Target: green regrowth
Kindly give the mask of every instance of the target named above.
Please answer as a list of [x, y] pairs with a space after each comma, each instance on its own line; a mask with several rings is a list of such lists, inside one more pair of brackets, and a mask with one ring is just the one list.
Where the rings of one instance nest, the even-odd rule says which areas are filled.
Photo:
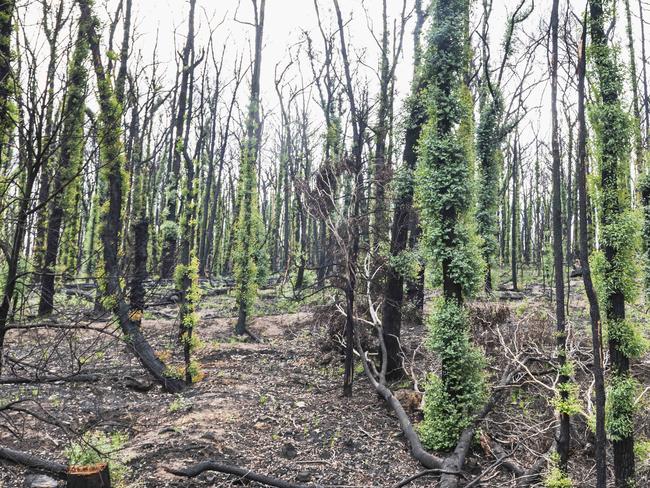
[[[500, 177], [503, 160], [501, 148], [502, 138], [501, 123], [503, 108], [500, 94], [498, 90], [494, 97], [488, 93], [484, 93], [481, 97], [481, 105], [479, 123], [477, 129], [477, 153], [479, 164], [479, 187], [476, 217], [478, 234], [482, 237], [481, 252], [487, 268], [489, 274], [498, 251], [498, 236], [497, 213], [499, 198], [499, 191]], [[491, 283], [491, 278], [487, 275], [487, 283]]]
[[424, 412], [424, 421], [421, 425], [420, 431], [424, 445], [431, 449], [444, 450], [453, 449], [461, 432], [471, 423], [473, 415], [486, 398], [487, 391], [483, 371], [486, 363], [482, 352], [471, 344], [469, 334], [469, 321], [466, 309], [450, 300], [440, 299], [436, 310], [428, 319], [430, 333], [427, 344], [440, 358], [442, 365], [441, 375], [430, 375], [426, 388]]
[[416, 177], [416, 195], [421, 214], [424, 244], [442, 281], [443, 297], [430, 321], [430, 337], [428, 344], [441, 358], [441, 372], [439, 376], [431, 376], [426, 390], [425, 417], [420, 429], [425, 445], [437, 449], [448, 449], [454, 446], [461, 432], [471, 421], [485, 394], [485, 382], [482, 371], [484, 364], [482, 353], [471, 345], [468, 319], [463, 303], [465, 296], [474, 292], [481, 281], [483, 264], [474, 230], [474, 130], [471, 94], [465, 82], [469, 56], [468, 29], [470, 3], [466, 0], [434, 1], [432, 27], [429, 34], [428, 49], [423, 61], [423, 75], [428, 82], [425, 92], [428, 120], [424, 127], [418, 150], [418, 167]]
[[634, 428], [634, 416], [637, 410], [636, 402], [636, 396], [638, 389], [638, 382], [633, 378], [628, 375], [615, 375], [610, 379], [607, 391], [606, 414], [606, 428], [609, 439], [613, 441], [617, 441], [628, 437], [633, 434]]
[[248, 141], [243, 150], [238, 186], [238, 215], [235, 228], [235, 246], [233, 250], [233, 260], [236, 285], [236, 298], [238, 306], [246, 311], [246, 315], [249, 315], [256, 298], [259, 285], [266, 280], [268, 271], [268, 256], [266, 252], [264, 226], [259, 209], [257, 186], [256, 160], [255, 141]]

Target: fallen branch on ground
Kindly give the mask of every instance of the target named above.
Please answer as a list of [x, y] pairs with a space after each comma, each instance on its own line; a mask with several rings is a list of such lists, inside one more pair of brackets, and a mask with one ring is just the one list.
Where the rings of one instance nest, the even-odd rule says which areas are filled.
[[238, 476], [241, 478], [277, 488], [318, 488], [317, 485], [309, 485], [299, 484], [268, 476], [256, 473], [248, 469], [237, 466], [220, 463], [212, 461], [206, 461], [181, 469], [176, 469], [166, 468], [166, 471], [177, 476], [181, 476], [191, 478], [195, 477], [206, 471], [215, 471]]
[[397, 416], [403, 433], [407, 440], [414, 458], [426, 468], [440, 470], [443, 466], [443, 459], [429, 453], [424, 449], [418, 436], [408, 416], [400, 403], [389, 388], [381, 384], [373, 375], [358, 335], [355, 335], [356, 346], [360, 353], [365, 374], [375, 389], [384, 399], [389, 405]]
[[101, 376], [94, 374], [71, 374], [73, 375], [61, 376], [52, 375], [38, 376], [32, 378], [26, 377], [0, 377], [0, 384], [30, 384], [39, 383], [68, 382], [73, 382], [77, 383], [84, 382], [95, 382], [99, 380]]
[[406, 478], [391, 487], [393, 488], [401, 488], [422, 477], [441, 474], [444, 471], [440, 469], [427, 469]]
[[63, 464], [43, 459], [28, 453], [4, 447], [0, 447], [0, 459], [3, 459], [12, 463], [38, 470], [45, 471], [60, 476], [65, 476], [67, 472], [67, 466]]

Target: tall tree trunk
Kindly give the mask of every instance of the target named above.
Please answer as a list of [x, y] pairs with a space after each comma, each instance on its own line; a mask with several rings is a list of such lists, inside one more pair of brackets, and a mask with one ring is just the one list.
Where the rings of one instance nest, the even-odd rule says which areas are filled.
[[65, 217], [74, 228], [79, 188], [79, 174], [84, 143], [84, 112], [88, 73], [84, 65], [88, 57], [88, 41], [83, 37], [84, 33], [80, 28], [68, 74], [67, 91], [64, 103], [63, 128], [61, 135], [61, 145], [53, 190], [46, 235], [46, 249], [43, 267], [38, 314], [44, 315], [52, 312], [54, 305], [55, 279], [55, 269], [60, 246], [61, 228]]
[[[173, 148], [172, 152], [171, 171], [168, 178], [166, 217], [163, 227], [163, 243], [161, 269], [161, 278], [170, 278], [175, 264], [179, 233], [177, 212], [178, 202], [178, 190], [181, 174], [181, 164], [185, 147], [184, 131], [188, 107], [188, 93], [191, 73], [190, 62], [190, 57], [194, 43], [186, 42], [182, 53], [180, 83], [178, 91], [177, 111], [175, 115], [172, 140]], [[194, 8], [195, 2], [190, 1], [190, 13], [188, 25], [188, 39], [194, 38]]]
[[124, 181], [123, 171], [125, 159], [122, 141], [121, 110], [114, 94], [110, 77], [105, 71], [101, 56], [100, 39], [97, 31], [98, 23], [91, 10], [91, 0], [77, 0], [81, 13], [80, 21], [89, 44], [98, 87], [100, 112], [100, 138], [102, 149], [100, 153], [102, 179], [106, 187], [106, 206], [100, 217], [102, 221], [101, 234], [103, 265], [103, 274], [100, 285], [104, 304], [114, 312], [118, 318], [123, 334], [128, 337], [130, 346], [142, 364], [167, 391], [178, 392], [183, 388], [183, 383], [167, 376], [165, 366], [156, 356], [153, 350], [140, 330], [139, 323], [133, 320], [129, 306], [124, 299], [124, 294], [120, 280], [119, 258], [118, 254], [122, 224], [121, 216], [122, 212]]
[[519, 164], [520, 152], [518, 136], [515, 136], [512, 152], [512, 187], [510, 221], [511, 225], [510, 239], [511, 248], [510, 257], [512, 288], [514, 291], [518, 290], [517, 273], [518, 251], [518, 235], [519, 231], [518, 222], [519, 207], [518, 203], [519, 195]]
[[632, 324], [626, 320], [625, 293], [622, 284], [625, 280], [624, 272], [625, 266], [632, 266], [629, 255], [635, 252], [633, 239], [628, 239], [622, 244], [617, 236], [630, 230], [619, 226], [624, 225], [631, 203], [626, 179], [621, 178], [621, 172], [627, 172], [629, 162], [626, 150], [630, 133], [620, 96], [623, 87], [621, 69], [617, 64], [615, 54], [610, 46], [605, 28], [605, 16], [609, 14], [613, 2], [606, 0], [589, 0], [590, 18], [593, 59], [598, 86], [599, 98], [597, 108], [599, 145], [600, 149], [599, 160], [601, 195], [602, 204], [600, 210], [601, 231], [600, 235], [604, 257], [604, 279], [611, 284], [605, 292], [604, 305], [607, 326], [611, 332], [608, 336], [612, 369], [609, 393], [610, 401], [614, 403], [612, 418], [608, 420], [615, 430], [609, 432], [613, 439], [615, 485], [622, 488], [633, 485], [635, 480], [634, 431], [634, 391], [631, 386], [633, 382], [630, 372], [630, 351], [620, 339], [630, 336]]
[[251, 86], [251, 92], [246, 122], [246, 138], [242, 151], [242, 159], [237, 193], [238, 207], [236, 214], [237, 222], [235, 230], [236, 246], [235, 268], [237, 284], [237, 304], [239, 312], [235, 332], [240, 335], [246, 332], [248, 316], [257, 292], [259, 265], [258, 257], [262, 251], [258, 225], [259, 215], [257, 188], [257, 163], [260, 140], [260, 78], [262, 55], [262, 46], [265, 12], [265, 0], [261, 0], [259, 7], [256, 0], [252, 0], [255, 13], [255, 45]]
[[[409, 112], [404, 138], [403, 167], [404, 174], [396, 200], [393, 217], [391, 235], [391, 256], [397, 258], [407, 249], [409, 230], [413, 211], [414, 175], [417, 164], [417, 155], [416, 150], [426, 115], [420, 95], [424, 82], [423, 78], [417, 74], [421, 56], [420, 37], [426, 14], [422, 8], [422, 0], [416, 0], [416, 25], [414, 31], [414, 72], [410, 97], [408, 102]], [[387, 271], [382, 310], [382, 332], [386, 350], [386, 369], [389, 380], [401, 376], [402, 367], [400, 343], [404, 287], [404, 276], [401, 270], [397, 269], [389, 264]]]
[[[567, 361], [566, 341], [567, 343], [566, 327], [564, 279], [563, 268], [564, 264], [562, 236], [563, 232], [561, 185], [561, 170], [558, 109], [557, 105], [558, 83], [558, 62], [559, 0], [553, 0], [550, 23], [551, 29], [551, 77], [552, 165], [552, 224], [554, 269], [555, 301], [556, 335], [556, 345], [560, 368], [559, 385], [560, 396], [563, 401], [567, 401], [569, 394], [568, 388], [570, 379], [563, 369]], [[569, 414], [565, 411], [559, 411], [560, 422], [557, 439], [557, 453], [559, 457], [558, 465], [561, 471], [566, 474], [569, 454], [570, 440], [570, 421]]]
[[357, 110], [353, 87], [353, 83], [345, 38], [343, 21], [338, 0], [334, 0], [334, 4], [337, 18], [345, 78], [345, 85], [349, 101], [352, 120], [353, 136], [352, 159], [352, 185], [349, 204], [353, 211], [348, 218], [347, 227], [349, 247], [345, 251], [345, 273], [346, 319], [344, 336], [346, 345], [343, 386], [343, 396], [348, 397], [352, 396], [352, 388], [354, 376], [354, 333], [355, 322], [354, 311], [355, 292], [357, 277], [357, 269], [361, 235], [363, 231], [364, 222], [361, 221], [361, 208], [364, 203], [363, 184], [363, 163], [362, 158], [364, 130], [363, 123]]
[[605, 488], [607, 484], [607, 464], [606, 460], [607, 442], [605, 423], [605, 406], [606, 398], [603, 365], [601, 320], [599, 304], [591, 277], [589, 236], [587, 214], [587, 182], [586, 170], [587, 150], [586, 146], [587, 130], [585, 112], [586, 45], [587, 39], [587, 21], [585, 16], [578, 60], [578, 120], [579, 124], [577, 182], [578, 192], [580, 255], [583, 281], [589, 304], [591, 326], [593, 361], [593, 371], [595, 390], [596, 428], [595, 458], [596, 464], [596, 488]]

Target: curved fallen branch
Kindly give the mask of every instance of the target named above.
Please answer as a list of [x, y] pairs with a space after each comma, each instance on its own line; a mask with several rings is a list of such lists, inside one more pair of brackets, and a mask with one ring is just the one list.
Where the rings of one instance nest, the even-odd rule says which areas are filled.
[[215, 471], [238, 476], [241, 478], [278, 488], [318, 488], [317, 485], [310, 485], [298, 484], [269, 476], [256, 473], [248, 469], [237, 466], [220, 463], [213, 461], [205, 461], [185, 468], [179, 469], [166, 468], [166, 471], [177, 476], [192, 478], [197, 476], [206, 471]]
[[384, 399], [389, 405], [397, 416], [403, 433], [406, 438], [410, 448], [412, 456], [426, 468], [433, 469], [448, 469], [443, 463], [443, 459], [431, 454], [424, 449], [418, 436], [408, 416], [404, 410], [401, 404], [393, 394], [391, 390], [379, 382], [372, 373], [358, 335], [355, 335], [356, 346], [360, 353], [365, 374], [375, 389]]
[[6, 460], [12, 463], [38, 470], [45, 471], [58, 476], [65, 476], [67, 473], [67, 466], [61, 463], [46, 460], [22, 451], [15, 450], [10, 448], [0, 447], [0, 459]]

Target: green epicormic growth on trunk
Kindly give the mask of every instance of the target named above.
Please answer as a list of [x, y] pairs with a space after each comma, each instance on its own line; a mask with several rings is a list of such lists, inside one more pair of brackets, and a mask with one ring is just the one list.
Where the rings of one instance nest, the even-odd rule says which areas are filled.
[[595, 100], [590, 109], [590, 116], [595, 134], [594, 148], [598, 174], [596, 198], [600, 217], [600, 248], [592, 256], [593, 265], [600, 302], [605, 311], [605, 323], [611, 361], [611, 373], [608, 387], [606, 424], [609, 436], [613, 442], [616, 484], [622, 486], [632, 485], [634, 478], [634, 422], [636, 381], [630, 375], [630, 361], [644, 351], [645, 345], [637, 326], [626, 314], [626, 304], [633, 301], [637, 292], [636, 279], [638, 271], [636, 263], [640, 230], [639, 213], [633, 209], [629, 187], [631, 119], [621, 100], [624, 71], [617, 58], [616, 48], [609, 45], [605, 26], [613, 12], [616, 2], [603, 0], [590, 0], [590, 28], [592, 43], [589, 52], [597, 83], [593, 83]]
[[125, 171], [126, 161], [122, 139], [122, 108], [114, 93], [110, 75], [105, 71], [101, 57], [99, 31], [99, 22], [92, 12], [93, 2], [89, 0], [77, 0], [82, 12], [80, 20], [80, 28], [89, 44], [97, 81], [98, 102], [100, 107], [98, 122], [99, 158], [101, 165], [100, 174], [101, 192], [100, 201], [104, 202], [100, 207], [98, 232], [101, 237], [102, 246], [101, 263], [98, 267], [103, 273], [98, 280], [98, 285], [102, 298], [102, 305], [108, 310], [117, 310], [118, 302], [123, 291], [123, 281], [118, 274], [119, 270], [118, 262], [120, 237], [122, 230], [123, 197], [128, 193], [128, 176]]
[[78, 208], [81, 196], [81, 180], [78, 175], [83, 163], [85, 99], [87, 95], [88, 75], [86, 64], [89, 54], [88, 41], [80, 30], [76, 43], [68, 74], [68, 90], [65, 101], [65, 117], [61, 139], [62, 166], [59, 168], [61, 181], [66, 186], [62, 196], [62, 205], [65, 225], [62, 237], [62, 256], [63, 264], [68, 272], [74, 273], [77, 267], [77, 258], [78, 254], [77, 241], [79, 229]]
[[424, 243], [443, 286], [443, 295], [429, 320], [430, 336], [428, 343], [441, 360], [441, 373], [430, 377], [425, 398], [425, 416], [421, 431], [424, 444], [433, 449], [449, 449], [454, 447], [462, 430], [471, 422], [474, 413], [485, 397], [485, 385], [482, 373], [484, 362], [482, 353], [471, 344], [468, 318], [463, 298], [474, 292], [481, 282], [483, 266], [473, 226], [474, 208], [474, 155], [472, 99], [465, 80], [469, 56], [468, 30], [469, 0], [447, 0], [434, 2], [432, 27], [428, 39], [428, 49], [423, 61], [423, 74], [428, 80], [426, 95], [428, 118], [420, 140], [418, 168], [416, 178], [417, 198], [421, 213]]
[[6, 0], [0, 3], [0, 169], [4, 169], [5, 164], [8, 159], [9, 153], [9, 141], [14, 130], [17, 112], [16, 105], [13, 98], [15, 86], [11, 65], [13, 59], [13, 55], [11, 45], [13, 32], [13, 17], [15, 6], [15, 0]]
[[233, 260], [236, 285], [236, 297], [240, 312], [240, 318], [236, 332], [240, 334], [244, 333], [245, 326], [256, 297], [259, 284], [266, 280], [268, 272], [268, 256], [266, 252], [264, 226], [259, 209], [257, 186], [257, 156], [256, 143], [253, 139], [246, 142], [242, 154], [237, 194], [238, 198], [238, 215], [235, 228], [235, 246], [233, 250]]
[[481, 246], [482, 256], [486, 264], [486, 290], [492, 289], [491, 277], [491, 268], [498, 251], [498, 241], [497, 212], [499, 200], [499, 189], [501, 170], [503, 159], [501, 148], [503, 133], [501, 127], [503, 104], [499, 90], [495, 88], [495, 94], [484, 93], [481, 98], [481, 106], [479, 122], [477, 129], [477, 154], [479, 165], [479, 174], [480, 182], [479, 187], [476, 217], [478, 234], [482, 237]]

